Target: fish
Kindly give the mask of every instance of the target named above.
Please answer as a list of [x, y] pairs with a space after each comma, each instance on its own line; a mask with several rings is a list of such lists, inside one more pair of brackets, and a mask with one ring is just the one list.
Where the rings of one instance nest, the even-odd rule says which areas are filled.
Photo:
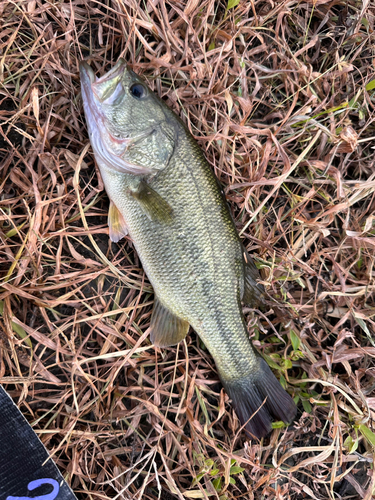
[[150, 323], [150, 338], [154, 345], [162, 348], [176, 345], [187, 336], [190, 326], [197, 333], [215, 361], [219, 377], [242, 425], [251, 438], [262, 438], [272, 431], [272, 419], [290, 424], [296, 416], [296, 406], [291, 396], [284, 390], [266, 362], [251, 343], [242, 312], [242, 303], [253, 305], [261, 301], [264, 293], [258, 270], [242, 244], [220, 185], [202, 151], [184, 123], [121, 58], [106, 74], [98, 78], [86, 60], [80, 63], [81, 92], [90, 142], [110, 201], [108, 215], [109, 237], [115, 243], [127, 235], [132, 241], [155, 293]]

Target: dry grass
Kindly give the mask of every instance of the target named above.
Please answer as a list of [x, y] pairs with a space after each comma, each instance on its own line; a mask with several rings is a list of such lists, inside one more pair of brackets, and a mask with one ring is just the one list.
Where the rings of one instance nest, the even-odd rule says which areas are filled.
[[[340, 0], [273, 1], [243, 0], [231, 10], [220, 0], [69, 1], [1, 1], [0, 62], [1, 282], [0, 381], [16, 401], [52, 455], [79, 498], [166, 499], [202, 498], [219, 499], [370, 499], [375, 487], [374, 457], [375, 453], [375, 303], [374, 299], [375, 195], [375, 9], [370, 1]], [[78, 60], [90, 55], [98, 75], [104, 72], [122, 55], [188, 124], [224, 187], [244, 243], [258, 263], [269, 295], [267, 307], [260, 313], [245, 309], [249, 330], [258, 348], [268, 357], [299, 405], [298, 421], [287, 430], [279, 428], [261, 443], [248, 443], [218, 381], [212, 359], [193, 332], [177, 349], [157, 350], [148, 342], [148, 330], [153, 294], [129, 239], [110, 245], [106, 220], [108, 202], [90, 150], [83, 114], [78, 75]]]

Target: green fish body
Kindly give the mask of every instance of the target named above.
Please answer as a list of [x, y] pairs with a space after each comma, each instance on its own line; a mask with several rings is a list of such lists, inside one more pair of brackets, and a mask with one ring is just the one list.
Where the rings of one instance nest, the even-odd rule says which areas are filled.
[[121, 59], [106, 75], [97, 80], [87, 63], [81, 63], [82, 96], [91, 142], [110, 201], [109, 220], [110, 236], [113, 241], [117, 241], [127, 234], [131, 237], [155, 293], [155, 303], [151, 321], [151, 341], [161, 347], [174, 345], [184, 339], [190, 326], [196, 331], [214, 358], [221, 380], [233, 403], [241, 422], [253, 436], [262, 437], [270, 431], [272, 418], [289, 422], [295, 417], [296, 409], [293, 400], [282, 388], [267, 364], [254, 349], [249, 339], [242, 312], [241, 301], [252, 304], [258, 303], [262, 295], [262, 288], [257, 282], [258, 272], [244, 250], [219, 185], [200, 149], [182, 122]]

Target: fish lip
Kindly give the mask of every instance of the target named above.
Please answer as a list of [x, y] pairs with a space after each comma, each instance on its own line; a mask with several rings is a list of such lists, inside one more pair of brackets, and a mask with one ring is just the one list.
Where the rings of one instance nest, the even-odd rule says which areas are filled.
[[100, 78], [96, 78], [95, 74], [93, 70], [89, 64], [85, 60], [80, 61], [79, 65], [80, 75], [81, 81], [86, 85], [99, 84], [108, 81], [121, 75], [127, 70], [127, 65], [126, 61], [121, 57], [116, 64], [106, 73]]
[[95, 99], [92, 87], [93, 83], [97, 80], [93, 70], [90, 66], [86, 61], [81, 61], [79, 64], [81, 87], [81, 91], [85, 112], [90, 112], [91, 116], [96, 120], [100, 121], [101, 119], [99, 111], [95, 103]]
[[80, 76], [81, 82], [86, 86], [91, 86], [92, 83], [95, 83], [96, 79], [94, 72], [90, 65], [85, 61], [81, 61], [79, 64]]
[[[102, 99], [98, 91], [99, 85], [114, 79], [119, 79], [127, 70], [127, 65], [124, 59], [120, 58], [113, 68], [112, 68], [100, 78], [96, 78], [94, 71], [86, 61], [80, 61], [79, 66], [81, 85], [83, 99], [87, 101], [88, 105], [92, 108], [95, 107], [95, 99], [101, 103]], [[92, 109], [96, 115], [95, 111]]]
[[93, 93], [92, 84], [95, 83], [96, 79], [93, 69], [90, 66], [86, 61], [81, 61], [79, 64], [80, 78], [81, 84], [82, 98], [84, 103], [84, 107], [86, 107], [85, 104], [90, 108], [92, 115], [98, 118], [98, 112], [94, 103], [94, 97]]
[[[109, 103], [112, 97], [111, 104], [116, 95], [116, 89], [119, 89], [120, 83], [124, 75], [127, 71], [127, 65], [124, 59], [120, 58], [116, 64], [106, 73], [91, 84], [91, 88], [96, 97], [100, 102], [104, 102]], [[104, 87], [104, 92], [106, 92], [107, 84], [112, 85], [113, 82], [116, 85], [107, 97], [104, 97], [103, 92], [103, 85]]]
[[98, 84], [111, 80], [118, 77], [124, 73], [127, 69], [127, 65], [126, 61], [122, 58], [120, 58], [114, 66], [106, 73], [101, 77], [97, 79], [95, 83]]

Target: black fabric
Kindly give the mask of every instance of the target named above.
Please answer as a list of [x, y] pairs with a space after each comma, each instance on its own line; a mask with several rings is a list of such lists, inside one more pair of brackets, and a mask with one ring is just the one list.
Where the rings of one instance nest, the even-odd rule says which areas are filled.
[[45, 448], [17, 407], [0, 384], [0, 500], [77, 500], [75, 496], [65, 481]]

